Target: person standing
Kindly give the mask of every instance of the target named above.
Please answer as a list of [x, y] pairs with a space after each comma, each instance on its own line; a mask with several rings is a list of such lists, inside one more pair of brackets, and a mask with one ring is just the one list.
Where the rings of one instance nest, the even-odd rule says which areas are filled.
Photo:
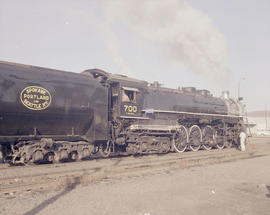
[[240, 139], [240, 149], [241, 151], [245, 151], [246, 149], [245, 145], [246, 139], [246, 133], [242, 130], [240, 133], [239, 137]]

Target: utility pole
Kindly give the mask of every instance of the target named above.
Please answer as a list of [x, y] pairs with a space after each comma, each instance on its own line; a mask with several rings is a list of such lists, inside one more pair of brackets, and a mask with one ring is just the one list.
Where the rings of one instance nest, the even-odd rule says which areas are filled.
[[243, 78], [239, 79], [238, 84], [238, 100], [240, 97], [240, 85], [242, 80], [245, 80], [245, 77], [241, 77]]
[[267, 104], [265, 104], [265, 118], [266, 128], [266, 132], [268, 130], [267, 121]]

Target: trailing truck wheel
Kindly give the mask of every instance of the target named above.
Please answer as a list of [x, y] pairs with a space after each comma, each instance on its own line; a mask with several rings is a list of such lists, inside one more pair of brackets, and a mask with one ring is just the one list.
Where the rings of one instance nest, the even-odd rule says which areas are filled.
[[69, 153], [69, 158], [71, 161], [75, 161], [79, 160], [78, 152], [77, 151], [73, 151]]
[[173, 137], [173, 146], [175, 150], [176, 151], [180, 153], [180, 152], [184, 152], [186, 150], [187, 146], [188, 138], [188, 134], [187, 129], [183, 126], [181, 125], [179, 129], [176, 132]]
[[100, 149], [99, 151], [102, 157], [106, 157], [105, 158], [110, 156], [112, 149], [111, 151], [112, 147], [112, 143], [109, 139], [107, 142], [101, 144], [99, 148]]
[[198, 151], [200, 149], [201, 145], [202, 136], [200, 127], [196, 125], [194, 125], [190, 128], [189, 133], [189, 144], [190, 142], [189, 148], [193, 151]]
[[219, 149], [223, 149], [225, 146], [225, 142], [223, 141], [219, 141], [221, 142], [217, 142], [216, 147]]
[[203, 138], [203, 146], [202, 144], [203, 149], [207, 150], [211, 150], [212, 148], [212, 146], [214, 142], [214, 131], [211, 126], [206, 126], [203, 130], [202, 134]]
[[92, 150], [92, 155], [94, 155], [98, 153], [99, 151], [99, 146], [97, 145], [95, 145], [93, 151]]
[[54, 162], [55, 156], [54, 152], [50, 152], [48, 153], [44, 156], [44, 157], [47, 162]]

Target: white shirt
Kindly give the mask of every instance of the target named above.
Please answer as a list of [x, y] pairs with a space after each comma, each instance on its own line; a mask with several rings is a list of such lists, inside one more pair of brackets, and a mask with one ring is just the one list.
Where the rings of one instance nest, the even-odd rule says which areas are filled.
[[246, 137], [246, 136], [245, 132], [240, 132], [239, 138], [240, 136], [241, 139], [245, 139]]

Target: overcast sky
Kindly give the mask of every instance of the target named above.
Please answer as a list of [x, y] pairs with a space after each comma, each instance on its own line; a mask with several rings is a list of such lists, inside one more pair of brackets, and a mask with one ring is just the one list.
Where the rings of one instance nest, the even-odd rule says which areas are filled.
[[264, 110], [266, 104], [270, 107], [270, 20], [270, 0], [191, 0], [187, 1], [177, 0], [69, 0], [0, 0], [0, 60], [27, 64], [76, 72], [91, 68], [99, 68], [111, 73], [120, 73], [151, 82], [159, 80], [164, 86], [174, 88], [186, 86], [193, 86], [200, 89], [208, 89], [218, 97], [223, 90], [229, 90], [232, 96], [237, 96], [238, 84], [240, 80], [240, 94], [244, 97], [248, 111]]

